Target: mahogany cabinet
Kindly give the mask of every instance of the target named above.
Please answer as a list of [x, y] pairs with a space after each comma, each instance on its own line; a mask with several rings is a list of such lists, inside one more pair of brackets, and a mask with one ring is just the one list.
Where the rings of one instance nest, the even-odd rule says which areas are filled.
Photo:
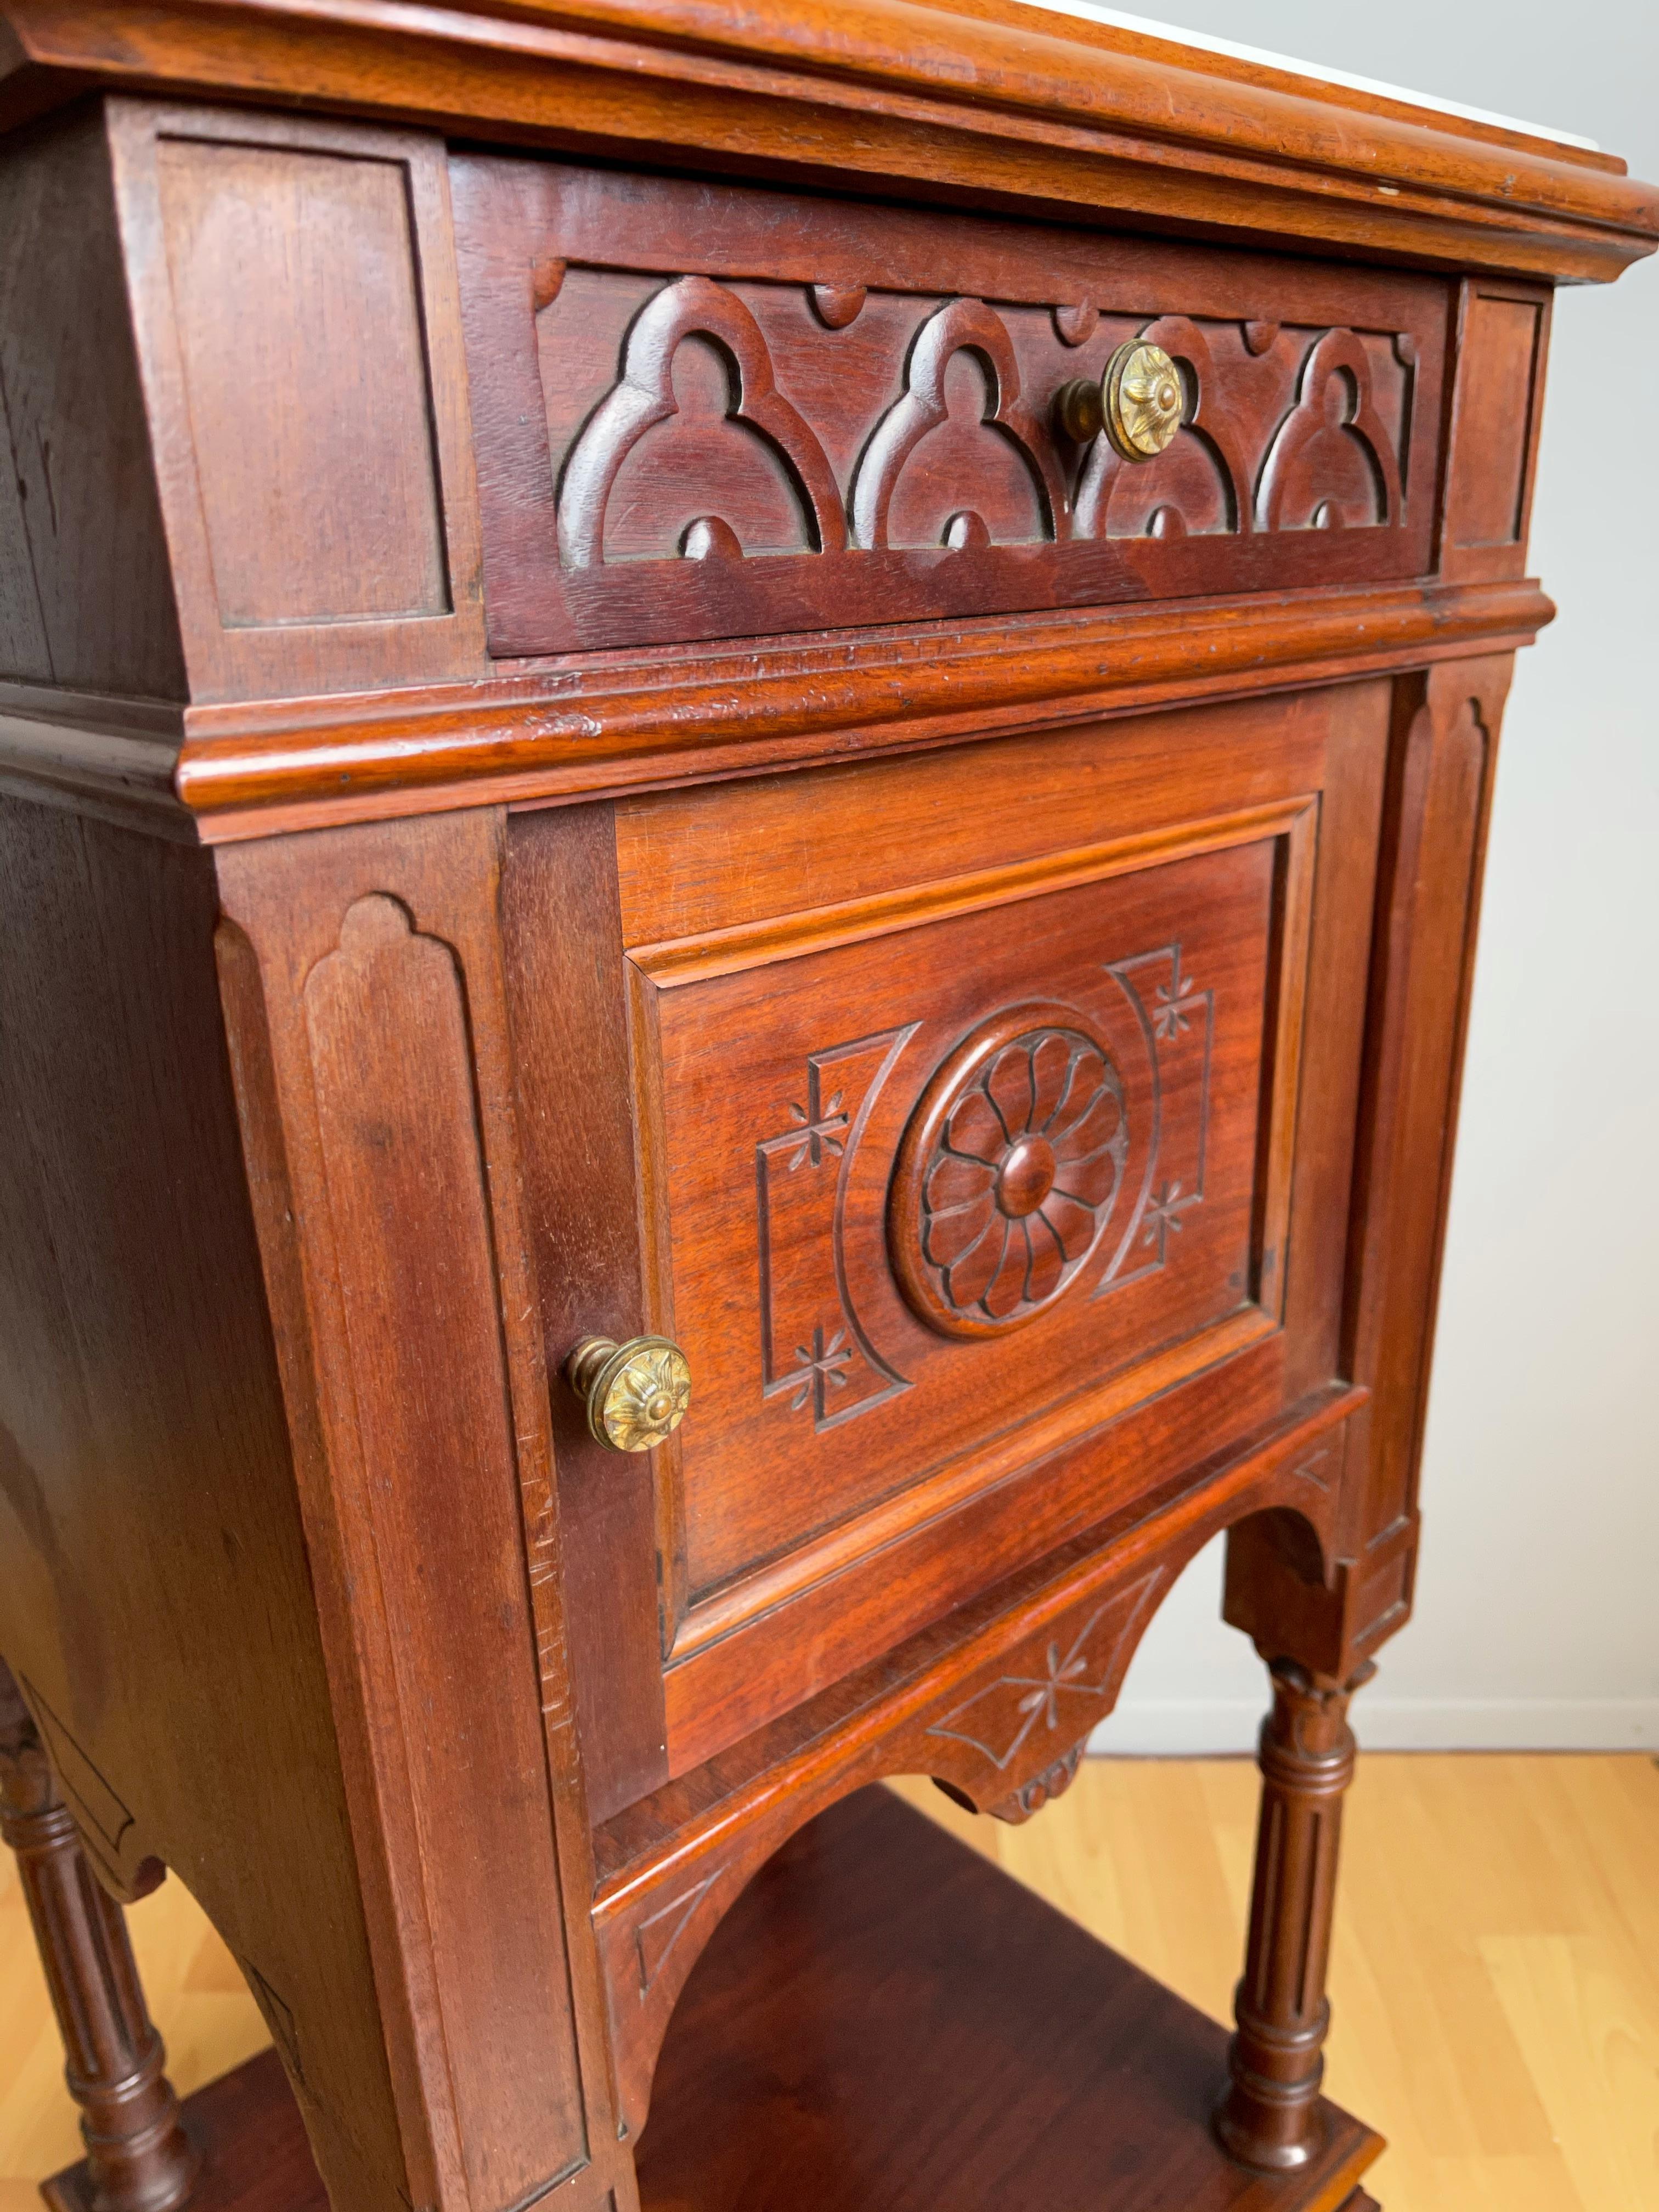
[[[1553, 283], [1609, 279], [1659, 235], [1659, 197], [1594, 150], [997, 0], [817, 0], [743, 17], [684, 0], [444, 6], [6, 0], [0, 42], [0, 1644], [19, 1693], [0, 1713], [0, 1785], [61, 1984], [126, 1991], [78, 2072], [104, 2212], [231, 2202], [230, 2118], [260, 2110], [338, 2211], [1006, 2204], [1358, 2209], [1377, 2137], [1318, 2098], [1325, 1970], [1351, 1694], [1411, 1607], [1417, 1463], [1492, 762], [1513, 655], [1551, 615], [1524, 554]], [[1272, 1668], [1255, 1904], [1230, 2068], [1214, 2030], [862, 1786], [907, 1772], [1009, 1820], [1060, 1792], [1182, 1564], [1227, 1529], [1226, 1612]], [[294, 2102], [265, 2069], [198, 2118], [195, 2181], [122, 1946], [78, 1855], [117, 1899], [177, 1870], [233, 1946], [270, 2025]]]

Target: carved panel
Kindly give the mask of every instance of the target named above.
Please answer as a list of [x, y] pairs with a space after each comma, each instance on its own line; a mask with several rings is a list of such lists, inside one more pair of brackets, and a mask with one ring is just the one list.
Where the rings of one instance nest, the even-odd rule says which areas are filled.
[[893, 1530], [1000, 1478], [1021, 1424], [1042, 1415], [1048, 1449], [1136, 1400], [1139, 1367], [1157, 1352], [1164, 1383], [1213, 1361], [1211, 1331], [1271, 1326], [1249, 1303], [1278, 847], [1254, 822], [1222, 847], [1007, 903], [992, 884], [972, 910], [777, 961], [764, 931], [748, 956], [725, 942], [712, 975], [670, 947], [642, 969], [658, 1063], [672, 1327], [699, 1380], [696, 1406], [679, 1435], [674, 1519], [684, 1530], [686, 1614], [671, 1629], [673, 1661], [690, 1656], [881, 1538], [861, 1518], [878, 1506]]
[[1328, 331], [1310, 351], [1301, 370], [1297, 405], [1277, 432], [1261, 472], [1259, 513], [1264, 528], [1386, 525], [1403, 511], [1403, 491], [1393, 440], [1374, 406], [1370, 358], [1352, 331]]
[[[796, 1415], [810, 1408], [814, 1428], [829, 1429], [909, 1388], [907, 1379], [875, 1348], [847, 1293], [846, 1186], [867, 1121], [893, 1066], [915, 1030], [913, 1024], [808, 1056], [805, 1103], [789, 1102], [790, 1125], [756, 1146], [762, 1395], [766, 1400], [783, 1399]], [[774, 1264], [774, 1249], [790, 1263], [781, 1272]]]
[[[1086, 1733], [1110, 1708], [1156, 1593], [1167, 1578], [1161, 1565], [1094, 1606], [1079, 1626], [1039, 1639], [1036, 1646], [1014, 1654], [1010, 1668], [928, 1725], [926, 1735], [966, 1746], [1000, 1776], [1008, 1771], [1017, 1761], [1030, 1766], [1030, 1746], [1040, 1742], [1063, 1754], [1078, 1754]], [[1019, 1811], [1028, 1814], [1048, 1796], [1059, 1794], [1052, 1759], [1015, 1795]], [[1042, 1793], [1029, 1804], [1018, 1802], [1035, 1785]], [[994, 1808], [1008, 1818], [1008, 1800], [999, 1798]]]
[[[1421, 573], [1431, 549], [1446, 301], [1441, 287], [1383, 272], [1323, 270], [1027, 229], [988, 220], [799, 202], [751, 188], [598, 175], [554, 164], [465, 158], [453, 170], [485, 525], [491, 649], [509, 653]], [[1127, 462], [1103, 438], [1079, 450], [1058, 425], [1054, 401], [1067, 381], [1100, 375], [1116, 345], [1137, 336], [1163, 346], [1180, 365], [1183, 426], [1157, 459]], [[556, 287], [524, 277], [559, 270]]]
[[[693, 447], [688, 461], [693, 481], [703, 483], [711, 502], [731, 493], [731, 470], [758, 446], [769, 467], [780, 471], [799, 508], [799, 538], [811, 551], [837, 550], [845, 541], [845, 527], [839, 495], [821, 446], [800, 415], [776, 389], [770, 356], [760, 328], [736, 294], [702, 277], [688, 276], [659, 290], [632, 325], [623, 350], [620, 380], [588, 421], [566, 461], [559, 507], [559, 554], [566, 567], [591, 569], [606, 559], [605, 515], [619, 475], [639, 448], [648, 475], [653, 434], [672, 429]], [[678, 550], [689, 558], [743, 558], [745, 549], [732, 527], [718, 514], [694, 517], [681, 534]], [[700, 338], [709, 342], [717, 381], [698, 422], [698, 403], [675, 380], [683, 344]], [[649, 502], [656, 488], [647, 481], [633, 496]]]
[[934, 1071], [900, 1143], [890, 1206], [890, 1240], [894, 1268], [915, 1312], [943, 1334], [973, 1337], [1034, 1321], [1063, 1293], [1105, 1237], [1122, 1183], [1130, 1146], [1125, 1084], [1104, 1041], [1080, 1028], [1070, 1008], [1037, 1004], [1007, 1008], [978, 1028]]
[[1161, 317], [1138, 335], [1170, 354], [1182, 374], [1187, 398], [1182, 428], [1166, 451], [1152, 461], [1131, 465], [1104, 436], [1094, 441], [1077, 489], [1074, 526], [1079, 535], [1182, 537], [1194, 533], [1249, 532], [1254, 526], [1249, 469], [1242, 446], [1237, 422], [1228, 409], [1226, 380], [1203, 329], [1188, 317]]
[[[1053, 440], [1021, 396], [1020, 373], [1008, 328], [994, 309], [976, 300], [956, 299], [930, 316], [917, 332], [905, 367], [903, 393], [880, 422], [860, 461], [851, 501], [856, 544], [882, 550], [890, 544], [890, 515], [902, 473], [925, 441], [935, 437], [945, 450], [933, 459], [932, 475], [945, 487], [945, 500], [970, 501], [1011, 445], [1029, 477], [1030, 514], [1016, 521], [1012, 534], [1021, 538], [1058, 538], [1066, 530], [1067, 501]], [[930, 539], [956, 550], [985, 546], [996, 533], [979, 507], [969, 503], [950, 517], [942, 533]], [[975, 362], [978, 374], [947, 387], [947, 373], [962, 356]], [[898, 542], [931, 542], [908, 534]]]

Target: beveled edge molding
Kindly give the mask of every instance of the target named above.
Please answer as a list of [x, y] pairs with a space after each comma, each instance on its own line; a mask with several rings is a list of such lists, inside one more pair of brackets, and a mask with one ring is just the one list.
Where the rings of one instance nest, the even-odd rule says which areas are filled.
[[1383, 673], [1528, 645], [1556, 611], [1534, 580], [1286, 592], [849, 630], [846, 633], [568, 659], [479, 680], [291, 701], [191, 706], [88, 696], [0, 680], [0, 787], [189, 842], [222, 842], [476, 805], [527, 805], [597, 798], [1061, 726], [1081, 719]]
[[319, 700], [190, 708], [174, 786], [208, 842], [478, 804], [524, 805], [599, 797], [1059, 725], [1086, 716], [1351, 678], [1528, 643], [1555, 611], [1534, 582], [1308, 592], [930, 623], [577, 659], [476, 682]]
[[[271, 0], [261, 6], [162, 0], [137, 11], [114, 0], [7, 0], [1, 14], [17, 57], [0, 89], [0, 127], [95, 86], [383, 112], [452, 131], [623, 154], [654, 144], [778, 174], [832, 173], [994, 194], [1011, 205], [1096, 206], [1170, 225], [1219, 224], [1249, 235], [1313, 239], [1419, 260], [1595, 280], [1609, 278], [1656, 243], [1659, 196], [1598, 155], [1402, 102], [1310, 88], [1291, 73], [1240, 67], [1198, 51], [984, 0], [961, 13], [945, 0], [839, 0], [833, 8], [774, 11], [761, 21], [707, 0], [580, 0], [490, 8], [489, 0]], [[811, 133], [787, 129], [795, 107], [811, 107]]]

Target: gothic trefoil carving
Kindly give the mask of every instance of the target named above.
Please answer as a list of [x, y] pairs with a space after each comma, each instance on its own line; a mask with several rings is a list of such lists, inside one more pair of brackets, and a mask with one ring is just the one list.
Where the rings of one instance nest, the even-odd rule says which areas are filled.
[[1263, 468], [1259, 498], [1260, 525], [1267, 529], [1399, 523], [1405, 497], [1393, 443], [1373, 404], [1370, 357], [1352, 331], [1328, 331], [1310, 351], [1302, 368], [1297, 405], [1278, 432]]
[[[1070, 513], [1053, 439], [1023, 398], [1020, 373], [1009, 331], [995, 311], [977, 300], [957, 299], [938, 311], [920, 330], [909, 357], [904, 393], [877, 427], [860, 464], [851, 500], [854, 541], [862, 548], [882, 549], [888, 544], [889, 510], [904, 465], [924, 436], [946, 421], [945, 373], [955, 355], [966, 351], [978, 362], [988, 381], [988, 405], [982, 422], [1012, 442], [1027, 467], [1039, 500], [1045, 534], [1051, 538], [1067, 534]], [[973, 486], [963, 484], [961, 509], [951, 519], [945, 541], [957, 549], [990, 542], [988, 530], [972, 502]]]
[[[812, 551], [839, 551], [846, 539], [840, 493], [821, 444], [801, 415], [776, 388], [772, 358], [759, 325], [735, 292], [704, 276], [684, 276], [658, 293], [634, 321], [623, 356], [621, 380], [590, 418], [566, 462], [558, 507], [561, 559], [568, 568], [588, 569], [605, 561], [605, 518], [611, 489], [625, 459], [647, 433], [679, 412], [673, 386], [674, 356], [684, 341], [695, 336], [710, 338], [730, 368], [733, 384], [728, 415], [772, 447], [782, 459], [799, 499]], [[742, 550], [739, 534], [715, 514], [691, 525], [685, 550], [693, 556]], [[711, 502], [720, 487], [709, 485]]]
[[[799, 514], [799, 558], [892, 551], [894, 498], [919, 448], [950, 416], [946, 376], [960, 356], [973, 362], [981, 388], [977, 444], [957, 447], [958, 478], [933, 485], [934, 550], [981, 554], [996, 544], [1239, 535], [1344, 526], [1400, 527], [1404, 520], [1403, 448], [1410, 409], [1401, 405], [1392, 427], [1378, 409], [1374, 356], [1353, 330], [1295, 331], [1275, 321], [1110, 317], [1103, 302], [1057, 302], [1045, 319], [1050, 343], [1038, 381], [1029, 337], [1018, 343], [1011, 315], [985, 299], [961, 296], [920, 311], [902, 360], [899, 395], [868, 419], [837, 479], [823, 365], [799, 374], [813, 341], [830, 348], [868, 316], [869, 287], [842, 283], [807, 285], [805, 325], [765, 322], [733, 283], [691, 274], [667, 281], [635, 314], [621, 349], [618, 380], [586, 420], [556, 471], [559, 562], [567, 571], [598, 571], [607, 564], [606, 514], [620, 471], [643, 440], [676, 417], [675, 356], [688, 338], [708, 341], [724, 366], [726, 422], [759, 441], [780, 463]], [[1163, 453], [1138, 464], [1100, 435], [1080, 458], [1050, 418], [1065, 374], [1127, 329], [1176, 362], [1185, 398], [1180, 431]], [[677, 550], [690, 560], [787, 559], [790, 549], [757, 548], [712, 459], [707, 511], [685, 526]], [[1011, 538], [990, 483], [1013, 458], [1030, 488], [1030, 522]], [[1279, 377], [1282, 404], [1265, 414], [1259, 386], [1241, 381], [1245, 361]], [[1412, 333], [1392, 334], [1393, 374], [1413, 378], [1419, 358]], [[562, 286], [532, 288], [541, 315], [563, 313]]]

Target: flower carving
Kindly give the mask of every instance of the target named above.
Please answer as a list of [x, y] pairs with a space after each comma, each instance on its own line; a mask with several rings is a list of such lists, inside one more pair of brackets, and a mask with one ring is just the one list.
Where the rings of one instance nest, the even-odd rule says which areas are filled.
[[895, 1233], [915, 1235], [921, 1250], [895, 1249], [902, 1277], [923, 1316], [950, 1333], [981, 1334], [1030, 1320], [1059, 1296], [1099, 1242], [1121, 1182], [1130, 1141], [1122, 1079], [1102, 1044], [1076, 1028], [1043, 1024], [1006, 1034], [1006, 1024], [992, 1024], [947, 1061], [917, 1112], [927, 1138], [900, 1164], [917, 1200], [912, 1224], [902, 1202]]
[[1157, 344], [1132, 340], [1118, 349], [1109, 363], [1103, 381], [1106, 421], [1112, 442], [1127, 459], [1139, 460], [1156, 457], [1171, 443], [1181, 426], [1185, 406], [1185, 394], [1178, 369], [1170, 356]]
[[602, 1419], [605, 1433], [615, 1448], [629, 1452], [647, 1449], [662, 1442], [678, 1425], [690, 1403], [690, 1374], [684, 1354], [672, 1344], [662, 1343], [635, 1352], [621, 1368], [605, 1394]]

